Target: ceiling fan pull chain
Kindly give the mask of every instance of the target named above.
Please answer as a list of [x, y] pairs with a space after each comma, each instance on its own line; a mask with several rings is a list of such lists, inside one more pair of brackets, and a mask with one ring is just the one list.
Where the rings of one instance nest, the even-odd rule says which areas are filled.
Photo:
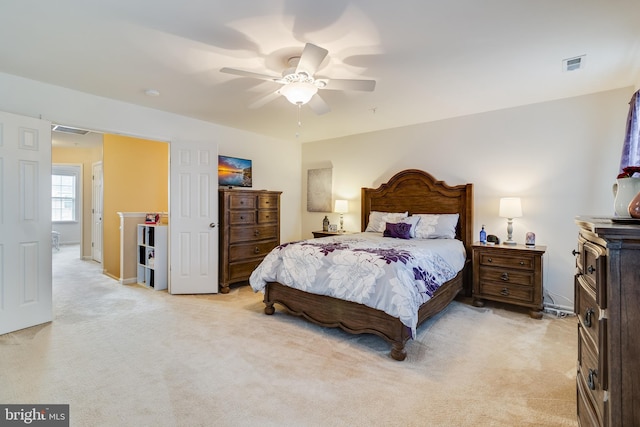
[[299, 103], [297, 105], [297, 117], [298, 127], [301, 127], [301, 119], [300, 117], [301, 113], [301, 109], [302, 105], [303, 104]]

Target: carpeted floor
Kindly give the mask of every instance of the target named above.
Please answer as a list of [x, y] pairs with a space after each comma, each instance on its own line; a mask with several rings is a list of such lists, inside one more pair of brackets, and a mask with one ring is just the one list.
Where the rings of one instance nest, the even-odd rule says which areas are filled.
[[54, 254], [54, 322], [0, 336], [0, 403], [69, 403], [71, 426], [484, 426], [577, 426], [575, 404], [576, 318], [559, 318], [545, 314], [542, 320], [531, 320], [525, 312], [492, 305], [480, 309], [458, 301], [419, 328], [417, 339], [407, 344], [408, 359], [400, 363], [389, 358], [389, 345], [376, 336], [353, 336], [341, 331], [321, 328], [277, 309], [275, 316], [264, 315], [261, 294], [254, 294], [248, 286], [232, 288], [230, 295], [174, 296], [133, 285], [125, 287], [101, 274], [98, 264], [77, 259], [78, 247], [64, 247]]

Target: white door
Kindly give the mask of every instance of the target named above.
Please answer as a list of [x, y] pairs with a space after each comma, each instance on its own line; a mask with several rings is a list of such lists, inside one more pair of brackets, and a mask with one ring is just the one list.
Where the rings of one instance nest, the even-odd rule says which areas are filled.
[[170, 142], [170, 149], [169, 238], [169, 294], [197, 294], [218, 292], [218, 188], [217, 165], [217, 144], [201, 142]]
[[52, 321], [52, 311], [51, 182], [51, 123], [46, 121], [0, 112], [0, 335], [5, 333]]
[[91, 257], [94, 261], [102, 263], [103, 213], [103, 175], [102, 162], [97, 162], [92, 164], [92, 234]]

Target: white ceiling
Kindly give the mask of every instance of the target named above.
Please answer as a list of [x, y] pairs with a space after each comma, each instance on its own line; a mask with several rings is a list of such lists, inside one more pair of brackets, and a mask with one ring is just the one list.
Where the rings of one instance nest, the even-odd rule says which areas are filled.
[[[639, 84], [640, 80], [640, 0], [405, 0], [399, 1], [377, 0], [327, 1], [313, 0], [18, 0], [0, 0], [0, 71], [86, 92], [283, 139], [297, 138], [302, 142], [337, 137], [586, 94]], [[289, 57], [299, 54], [307, 41], [330, 50], [315, 77], [377, 80], [375, 92], [319, 91], [333, 111], [318, 117], [306, 106], [301, 111], [302, 127], [297, 128], [297, 108], [281, 97], [258, 109], [247, 108], [254, 99], [278, 89], [279, 84], [220, 73], [222, 66], [279, 75]], [[562, 59], [585, 55], [585, 69], [563, 73]], [[147, 89], [159, 90], [161, 96], [151, 97], [144, 94]]]

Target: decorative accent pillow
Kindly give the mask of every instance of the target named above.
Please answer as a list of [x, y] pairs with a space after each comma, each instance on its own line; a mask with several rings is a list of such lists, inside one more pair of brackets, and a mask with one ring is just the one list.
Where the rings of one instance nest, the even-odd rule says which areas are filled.
[[416, 238], [425, 239], [442, 238], [451, 239], [455, 238], [456, 227], [459, 219], [459, 214], [415, 214], [411, 216], [421, 217], [416, 229]]
[[383, 233], [383, 237], [388, 237], [404, 239], [411, 239], [410, 233], [411, 225], [406, 223], [386, 223], [386, 227]]
[[402, 219], [401, 222], [406, 223], [411, 225], [410, 234], [411, 238], [415, 238], [416, 236], [416, 232], [417, 226], [420, 220], [420, 216], [409, 216], [407, 217]]
[[371, 211], [369, 217], [369, 221], [365, 230], [365, 232], [377, 232], [381, 233], [384, 232], [386, 222], [395, 223], [399, 222], [407, 216], [409, 212], [397, 213], [383, 212], [375, 211]]

